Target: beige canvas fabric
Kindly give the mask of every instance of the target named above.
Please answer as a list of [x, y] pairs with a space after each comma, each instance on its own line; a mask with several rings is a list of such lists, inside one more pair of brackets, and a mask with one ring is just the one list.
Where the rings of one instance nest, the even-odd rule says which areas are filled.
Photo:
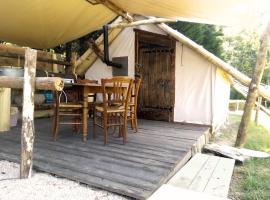
[[[73, 40], [93, 31], [96, 30], [116, 17], [116, 14], [101, 4], [93, 5], [85, 0], [56, 0], [52, 1], [44, 0], [0, 0], [0, 39], [9, 42], [24, 46], [29, 46], [35, 48], [49, 48]], [[251, 0], [165, 0], [110, 0], [119, 7], [131, 13], [147, 16], [152, 16], [172, 18], [176, 18], [182, 20], [220, 24], [233, 24], [240, 21], [250, 21], [250, 15], [254, 14], [253, 3], [259, 1]]]

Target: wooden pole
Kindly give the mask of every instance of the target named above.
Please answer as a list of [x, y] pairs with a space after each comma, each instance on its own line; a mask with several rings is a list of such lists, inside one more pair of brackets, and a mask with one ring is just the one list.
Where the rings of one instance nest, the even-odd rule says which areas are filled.
[[258, 97], [258, 100], [256, 105], [255, 120], [256, 125], [258, 125], [259, 116], [260, 106], [261, 108], [262, 97]]
[[[52, 59], [40, 57], [37, 59], [37, 61], [42, 62], [54, 64], [57, 64], [62, 65], [69, 66], [72, 64], [68, 62], [55, 59]], [[16, 53], [8, 52], [0, 52], [0, 57], [12, 58], [16, 58], [16, 60], [19, 56], [20, 58], [21, 59], [25, 59], [24, 55], [20, 55]]]
[[121, 28], [137, 26], [142, 25], [151, 24], [162, 23], [171, 22], [175, 22], [179, 21], [175, 19], [157, 18], [154, 18], [152, 19], [148, 19], [136, 21], [128, 23], [120, 22], [122, 23], [113, 23], [109, 25], [108, 26], [109, 29], [117, 28]]
[[10, 128], [10, 116], [11, 94], [11, 89], [9, 88], [0, 88], [0, 132], [4, 131], [8, 131]]
[[34, 138], [35, 134], [34, 125], [34, 99], [35, 83], [36, 67], [37, 51], [26, 47], [25, 56], [24, 76], [23, 95], [23, 100], [22, 121], [21, 144], [21, 157], [20, 174], [20, 178], [30, 178], [32, 173], [33, 152]]
[[107, 7], [109, 9], [114, 12], [120, 16], [121, 16], [127, 20], [128, 22], [132, 22], [133, 21], [133, 17], [128, 14], [128, 12], [127, 12], [121, 8], [111, 1], [109, 0], [96, 0], [96, 2], [100, 3]]
[[[52, 65], [52, 71], [55, 73], [59, 73], [58, 69], [58, 65], [54, 63]], [[54, 52], [52, 55], [52, 59], [55, 60], [57, 59], [56, 55]]]
[[270, 36], [270, 21], [269, 21], [266, 28], [261, 37], [260, 42], [260, 46], [257, 57], [256, 61], [256, 65], [253, 71], [252, 79], [249, 88], [247, 99], [245, 104], [244, 111], [239, 127], [236, 141], [235, 146], [238, 147], [243, 147], [246, 141], [247, 135], [247, 130], [249, 122], [250, 122], [252, 111], [254, 107], [258, 94], [258, 90], [262, 77], [265, 65], [266, 58]]
[[[178, 41], [185, 45], [189, 47], [196, 52], [197, 52], [210, 62], [221, 69], [226, 72], [241, 83], [242, 84], [246, 86], [249, 86], [251, 79], [239, 71], [234, 67], [214, 55], [196, 43], [179, 32], [173, 29], [167, 25], [163, 23], [157, 25], [169, 35], [174, 38]], [[260, 96], [264, 97], [265, 99], [270, 100], [270, 91], [261, 86], [258, 86]]]
[[[62, 91], [64, 84], [63, 79], [59, 77], [38, 77], [34, 79], [35, 81], [35, 85], [36, 89], [41, 90], [51, 90]], [[0, 76], [0, 88], [10, 88], [19, 89], [23, 88], [24, 84], [24, 77], [14, 77], [4, 76]]]

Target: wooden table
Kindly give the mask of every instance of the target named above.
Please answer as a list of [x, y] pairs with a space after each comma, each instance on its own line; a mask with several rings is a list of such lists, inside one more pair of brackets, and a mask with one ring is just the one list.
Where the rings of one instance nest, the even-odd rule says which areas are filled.
[[[88, 136], [88, 113], [89, 109], [88, 104], [88, 94], [91, 93], [103, 93], [101, 84], [89, 83], [72, 83], [71, 86], [73, 87], [77, 87], [81, 89], [83, 97], [83, 120], [82, 118], [83, 124], [83, 141], [86, 141]], [[108, 91], [113, 93], [114, 92], [114, 88], [113, 86], [109, 86], [105, 89]], [[124, 90], [127, 88], [123, 87]], [[68, 83], [67, 85], [69, 85]]]

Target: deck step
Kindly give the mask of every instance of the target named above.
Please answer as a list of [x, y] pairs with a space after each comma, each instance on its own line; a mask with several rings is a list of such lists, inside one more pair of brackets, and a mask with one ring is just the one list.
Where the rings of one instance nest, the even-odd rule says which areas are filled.
[[186, 189], [173, 186], [168, 184], [164, 184], [147, 200], [165, 200], [167, 199], [172, 200], [177, 200], [181, 199], [186, 200], [227, 200], [227, 198], [218, 197], [209, 195], [209, 194], [198, 192]]
[[231, 178], [233, 172], [235, 161], [231, 159], [221, 157], [198, 153], [179, 171], [169, 180], [167, 184], [178, 188], [182, 188], [190, 190], [207, 194], [218, 197], [226, 198], [228, 194]]

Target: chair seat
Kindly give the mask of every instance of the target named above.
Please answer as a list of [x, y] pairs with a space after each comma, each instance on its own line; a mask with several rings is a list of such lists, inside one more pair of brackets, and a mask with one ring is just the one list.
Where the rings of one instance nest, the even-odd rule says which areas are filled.
[[59, 106], [59, 108], [79, 108], [77, 109], [82, 108], [83, 108], [83, 105], [79, 103], [60, 103]]
[[[124, 106], [111, 106], [107, 108], [107, 112], [110, 113], [126, 112], [125, 111], [125, 110]], [[100, 106], [96, 106], [95, 109], [99, 112], [104, 112], [104, 108]]]

